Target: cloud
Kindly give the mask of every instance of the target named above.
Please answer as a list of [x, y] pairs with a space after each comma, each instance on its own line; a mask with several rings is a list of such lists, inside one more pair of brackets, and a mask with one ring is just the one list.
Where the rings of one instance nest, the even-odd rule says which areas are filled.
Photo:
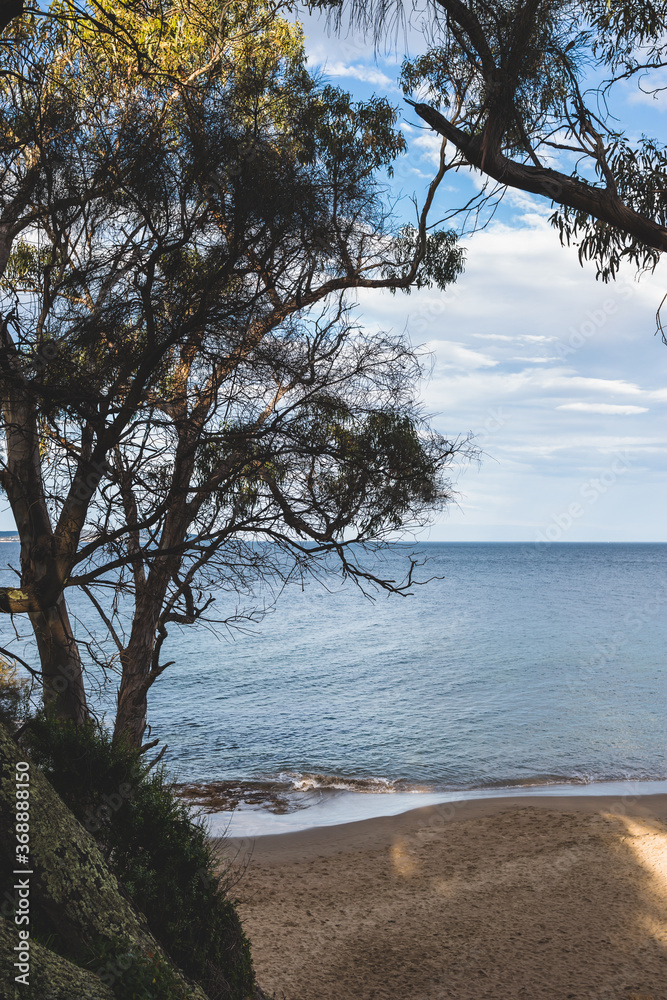
[[[432, 289], [395, 297], [373, 290], [359, 292], [359, 320], [369, 329], [404, 331], [415, 345], [429, 344], [434, 365], [430, 381], [422, 384], [421, 397], [437, 428], [447, 435], [474, 429], [486, 456], [479, 466], [470, 466], [460, 477], [461, 502], [433, 528], [432, 538], [446, 540], [530, 539], [557, 512], [579, 497], [582, 482], [607, 470], [619, 449], [629, 449], [633, 462], [626, 476], [575, 524], [567, 540], [667, 540], [664, 506], [667, 438], [659, 424], [660, 407], [667, 402], [667, 352], [654, 337], [655, 313], [664, 292], [664, 264], [637, 283], [629, 266], [616, 282], [605, 286], [595, 280], [595, 265], [579, 266], [575, 248], [562, 248], [546, 217], [552, 212], [548, 202], [510, 189], [494, 222], [484, 231], [461, 240], [467, 249], [466, 273], [444, 294]], [[368, 72], [392, 78], [395, 68], [386, 58], [373, 59], [373, 41], [354, 31], [344, 37], [327, 34], [322, 16], [306, 18], [310, 60], [343, 71], [364, 96]], [[411, 191], [423, 202], [429, 177], [424, 176], [439, 159], [440, 139], [417, 127], [417, 117], [404, 110], [410, 151], [396, 163], [395, 192], [407, 194], [398, 211], [412, 218]], [[432, 219], [449, 219], [449, 213], [480, 189], [480, 175], [463, 171], [449, 174], [437, 192]], [[624, 95], [633, 105], [627, 114], [639, 134], [650, 131], [642, 115], [667, 108], [667, 91], [657, 100], [628, 88]], [[568, 171], [574, 160], [570, 153], [552, 153], [553, 161]], [[426, 42], [418, 30], [410, 39], [413, 56]], [[651, 437], [630, 436], [645, 424], [653, 433]], [[667, 71], [653, 82], [667, 83]], [[649, 418], [636, 420], [651, 407]]]
[[[484, 453], [480, 465], [464, 469], [457, 481], [460, 501], [433, 530], [431, 537], [446, 540], [505, 540], [534, 537], [535, 525], [547, 524], [553, 510], [564, 510], [578, 496], [582, 483], [605, 472], [621, 451], [631, 462], [627, 473], [572, 529], [571, 540], [667, 540], [664, 516], [667, 440], [661, 421], [667, 399], [667, 350], [654, 335], [656, 310], [664, 293], [665, 277], [659, 270], [635, 283], [631, 276], [607, 287], [596, 281], [593, 266], [579, 267], [576, 251], [560, 247], [557, 235], [548, 227], [494, 225], [466, 241], [467, 269], [455, 285], [442, 293], [433, 288], [394, 297], [376, 290], [360, 291], [358, 319], [368, 327], [407, 333], [415, 345], [425, 345], [431, 352], [433, 368], [430, 381], [422, 383], [421, 399], [437, 430], [450, 437], [473, 430]], [[580, 330], [584, 324], [592, 329], [557, 359], [561, 345], [569, 345], [570, 330]], [[651, 432], [645, 437], [635, 433], [640, 428]]]
[[430, 344], [429, 348], [434, 349], [437, 355], [438, 363], [448, 368], [460, 368], [468, 371], [481, 368], [488, 368], [497, 366], [500, 362], [486, 354], [473, 350], [459, 343], [447, 341], [441, 341], [434, 344]]
[[518, 356], [510, 359], [511, 361], [532, 364], [543, 364], [560, 360], [556, 357], [526, 357]]
[[320, 66], [325, 75], [336, 78], [349, 78], [373, 85], [395, 89], [395, 84], [388, 76], [376, 67], [356, 64], [347, 64], [341, 61], [332, 63], [326, 62]]
[[515, 343], [522, 338], [510, 336], [510, 335], [497, 334], [483, 333], [485, 334], [476, 333], [472, 333], [471, 336], [476, 339], [488, 340], [509, 343]]
[[[306, 42], [306, 50], [310, 62], [323, 62], [322, 53], [330, 58], [350, 62], [374, 57], [375, 52], [373, 25], [365, 32], [357, 28], [351, 31], [348, 24], [343, 24], [339, 33], [332, 25], [326, 9], [309, 11], [305, 5], [297, 5], [292, 17], [303, 24]], [[411, 57], [424, 53], [429, 47], [418, 18], [414, 16], [405, 20], [398, 31], [388, 30], [378, 44], [378, 56], [386, 66], [400, 67], [405, 51]]]
[[556, 407], [556, 409], [608, 415], [619, 415], [617, 414], [629, 415], [648, 412], [648, 408], [639, 406], [629, 405], [622, 405], [599, 403], [573, 402], [572, 403], [562, 404]]
[[565, 389], [569, 392], [576, 390], [588, 390], [594, 392], [602, 392], [620, 395], [644, 395], [645, 391], [639, 385], [619, 379], [607, 379], [566, 374], [551, 374], [541, 379], [540, 383], [544, 388]]
[[631, 105], [643, 104], [649, 106], [652, 110], [663, 111], [667, 108], [667, 70], [663, 69], [645, 74], [638, 83], [636, 89], [630, 89], [630, 84], [628, 88], [629, 92], [626, 97], [627, 103]]
[[481, 333], [474, 333], [470, 335], [476, 339], [489, 340], [508, 343], [528, 343], [533, 344], [553, 342], [558, 338], [541, 335], [522, 335], [514, 336], [499, 334]]
[[[503, 444], [502, 451], [511, 454], [530, 454], [550, 457], [558, 455], [565, 456], [564, 460], [574, 469], [579, 467], [581, 456], [585, 457], [587, 466], [594, 467], [597, 462], [606, 463], [606, 456], [616, 454], [619, 450], [639, 454], [664, 454], [667, 449], [667, 442], [660, 438], [620, 436], [611, 433], [603, 434], [592, 434], [586, 431], [566, 434], [560, 429], [558, 433], [545, 439], [526, 441], [510, 441]], [[576, 452], [576, 467], [571, 457]]]
[[[410, 150], [417, 149], [422, 157], [435, 166], [439, 166], [442, 146], [442, 139], [439, 135], [432, 133], [422, 133], [415, 138], [411, 138], [410, 143]], [[445, 158], [451, 159], [451, 155]]]

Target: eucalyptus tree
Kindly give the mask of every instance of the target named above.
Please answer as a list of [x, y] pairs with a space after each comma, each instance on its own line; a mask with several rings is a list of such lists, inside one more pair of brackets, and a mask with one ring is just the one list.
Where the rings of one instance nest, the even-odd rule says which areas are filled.
[[21, 536], [20, 587], [0, 590], [0, 612], [29, 615], [40, 652], [45, 697], [61, 715], [80, 721], [87, 714], [80, 649], [67, 614], [66, 594], [74, 587], [88, 597], [113, 645], [121, 673], [116, 730], [140, 746], [145, 732], [148, 690], [165, 668], [163, 649], [170, 625], [234, 618], [240, 611], [213, 612], [213, 593], [247, 594], [258, 581], [281, 583], [333, 559], [343, 574], [396, 591], [403, 586], [368, 567], [362, 552], [406, 524], [419, 523], [452, 497], [446, 471], [465, 442], [448, 442], [428, 429], [415, 402], [421, 363], [401, 337], [366, 333], [353, 323], [345, 295], [357, 288], [405, 289], [433, 281], [442, 288], [460, 272], [463, 259], [452, 232], [430, 232], [426, 218], [444, 169], [439, 168], [414, 226], [397, 227], [384, 201], [382, 176], [405, 147], [392, 109], [382, 98], [356, 104], [343, 91], [319, 85], [306, 71], [300, 30], [262, 3], [171, 7], [169, 17], [142, 16], [119, 4], [117, 17], [152, 59], [147, 69], [133, 46], [114, 45], [114, 35], [78, 18], [19, 22], [2, 92], [3, 229], [9, 246], [4, 266], [1, 379], [6, 449], [0, 476]]
[[333, 8], [338, 20], [349, 11], [358, 26], [379, 36], [398, 18], [417, 18], [425, 33], [428, 51], [403, 63], [402, 86], [417, 115], [450, 145], [449, 169], [472, 168], [486, 178], [486, 186], [474, 205], [454, 206], [450, 215], [479, 207], [487, 196], [495, 200], [508, 186], [541, 196], [554, 203], [552, 221], [563, 241], [576, 243], [580, 259], [593, 259], [603, 280], [614, 278], [623, 257], [642, 268], [653, 268], [667, 245], [667, 195], [664, 180], [667, 158], [664, 142], [645, 135], [636, 136], [634, 122], [618, 122], [617, 99], [627, 96], [629, 85], [636, 85], [643, 94], [657, 97], [665, 88], [667, 4], [662, 0], [442, 0], [408, 4], [389, 0], [361, 3], [313, 4]]

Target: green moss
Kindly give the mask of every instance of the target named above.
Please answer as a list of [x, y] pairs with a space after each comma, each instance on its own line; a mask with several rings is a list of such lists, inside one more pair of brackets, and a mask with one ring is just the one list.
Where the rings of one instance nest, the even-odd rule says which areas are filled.
[[[30, 974], [28, 986], [16, 984], [14, 995], [15, 1000], [86, 1000], [117, 1000], [116, 995], [94, 972], [79, 967], [31, 936], [30, 953]], [[12, 931], [12, 924], [8, 921], [0, 920], [0, 956], [4, 969], [11, 970], [13, 961], [13, 949], [16, 943], [16, 938]]]
[[[139, 941], [146, 937], [138, 919], [120, 893], [116, 877], [109, 869], [100, 850], [51, 787], [34, 764], [30, 769], [30, 857], [33, 870], [31, 893], [44, 930], [57, 932], [64, 941], [78, 942], [83, 927], [92, 935], [130, 937]], [[0, 727], [0, 755], [8, 773], [12, 773], [16, 759], [26, 759], [5, 730]], [[0, 801], [2, 817], [11, 817], [14, 809], [14, 794], [13, 781], [2, 782]], [[0, 831], [3, 851], [10, 858], [13, 845], [9, 833], [11, 826]]]

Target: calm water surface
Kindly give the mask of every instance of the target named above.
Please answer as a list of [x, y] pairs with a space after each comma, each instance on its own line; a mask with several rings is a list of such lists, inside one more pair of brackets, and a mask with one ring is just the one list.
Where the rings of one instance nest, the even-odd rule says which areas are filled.
[[[589, 544], [536, 545], [530, 544], [421, 544], [429, 563], [423, 575], [439, 577], [406, 598], [380, 596], [372, 604], [353, 586], [331, 580], [329, 592], [315, 583], [286, 591], [276, 609], [252, 633], [227, 641], [200, 629], [171, 634], [164, 656], [175, 661], [152, 690], [150, 720], [154, 734], [169, 744], [168, 762], [181, 781], [257, 783], [305, 790], [332, 786], [356, 790], [453, 790], [567, 781], [657, 780], [667, 778], [665, 731], [667, 620], [667, 545]], [[387, 558], [386, 575], [401, 576], [409, 548], [395, 545]], [[5, 622], [3, 646], [11, 638]]]
[[[283, 779], [304, 787], [326, 783], [326, 776], [390, 782], [397, 787], [464, 788], [555, 780], [661, 779], [667, 777], [665, 706], [667, 691], [667, 545], [608, 545], [431, 544], [420, 547], [428, 557], [428, 574], [440, 577], [406, 598], [381, 596], [372, 604], [350, 585], [327, 592], [316, 584], [290, 591], [253, 635], [222, 643], [203, 632], [174, 636], [167, 656], [177, 661], [154, 690], [151, 718], [155, 731], [170, 744], [172, 762], [184, 780]], [[388, 569], [398, 575], [407, 549], [394, 548]]]

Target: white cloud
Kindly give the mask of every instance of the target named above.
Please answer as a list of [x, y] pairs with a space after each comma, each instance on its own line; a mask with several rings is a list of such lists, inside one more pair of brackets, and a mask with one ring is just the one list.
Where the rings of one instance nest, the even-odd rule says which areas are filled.
[[[426, 344], [434, 359], [432, 376], [421, 392], [426, 408], [440, 432], [450, 435], [473, 430], [484, 453], [481, 464], [464, 469], [457, 482], [461, 502], [431, 531], [431, 539], [492, 540], [532, 538], [535, 526], [547, 523], [552, 510], [566, 509], [589, 478], [602, 475], [620, 452], [631, 457], [627, 474], [591, 508], [568, 540], [667, 540], [667, 529], [660, 509], [666, 480], [667, 430], [663, 407], [667, 400], [667, 350], [654, 335], [655, 311], [664, 293], [664, 278], [659, 271], [637, 283], [630, 276], [613, 286], [595, 282], [594, 267], [579, 267], [575, 251], [561, 248], [552, 229], [498, 225], [467, 240], [468, 260], [465, 274], [444, 294], [428, 288], [406, 297], [360, 292], [360, 318], [382, 329], [406, 330], [415, 344]], [[559, 359], [559, 347], [569, 344], [571, 329], [588, 331]], [[630, 432], [644, 424], [652, 433], [641, 437]]]
[[347, 64], [343, 62], [326, 62], [321, 65], [322, 72], [327, 76], [337, 78], [349, 78], [373, 85], [393, 89], [395, 84], [388, 76], [376, 67], [357, 64]]
[[[343, 20], [340, 33], [332, 28], [326, 9], [309, 12], [305, 6], [297, 6], [294, 11], [294, 18], [302, 23], [304, 27], [308, 57], [311, 61], [317, 61], [317, 57], [323, 50], [331, 58], [341, 59], [346, 62], [366, 58], [370, 61], [376, 54], [372, 27], [365, 36], [356, 26], [352, 31], [347, 21]], [[419, 23], [419, 18], [413, 15], [394, 30], [390, 30], [378, 43], [377, 54], [383, 63], [397, 68], [397, 76], [405, 51], [412, 57], [425, 52], [428, 47], [424, 32]]]
[[641, 79], [634, 88], [631, 83], [628, 88], [629, 92], [626, 98], [628, 104], [633, 105], [642, 104], [650, 106], [651, 110], [664, 111], [667, 107], [667, 70], [663, 69], [646, 74]]
[[506, 343], [519, 344], [529, 344], [550, 343], [554, 342], [557, 338], [540, 335], [533, 336], [529, 335], [521, 335], [515, 336], [484, 333], [485, 334], [476, 333], [470, 335], [476, 339], [495, 341]]
[[640, 453], [651, 454], [664, 454], [667, 450], [667, 441], [654, 438], [622, 436], [614, 434], [592, 434], [585, 432], [575, 432], [567, 435], [560, 429], [558, 434], [525, 443], [519, 440], [503, 444], [502, 451], [511, 454], [530, 454], [548, 457], [565, 455], [577, 453], [577, 469], [582, 455], [586, 458], [586, 467], [593, 466], [598, 462], [607, 463], [607, 456], [616, 454], [620, 451], [626, 451], [636, 455]]
[[440, 341], [435, 344], [430, 344], [429, 347], [436, 352], [438, 363], [448, 368], [460, 368], [468, 371], [481, 368], [488, 368], [497, 366], [500, 362], [486, 354], [472, 350], [459, 343], [447, 341]]
[[518, 356], [510, 359], [511, 361], [532, 364], [544, 364], [560, 360], [556, 357], [524, 357]]
[[630, 415], [648, 412], [648, 408], [639, 406], [629, 405], [622, 405], [598, 403], [572, 402], [573, 403], [561, 404], [555, 408], [559, 410], [567, 410], [600, 414], [619, 415], [617, 414]]
[[[546, 217], [552, 212], [546, 201], [510, 190], [488, 230], [462, 240], [468, 251], [466, 272], [447, 293], [425, 289], [406, 298], [373, 291], [359, 293], [359, 318], [370, 329], [406, 331], [415, 345], [429, 343], [434, 361], [432, 378], [422, 389], [422, 398], [438, 429], [450, 435], [473, 428], [486, 455], [479, 467], [471, 466], [459, 478], [460, 501], [431, 532], [432, 540], [528, 540], [557, 512], [579, 498], [582, 482], [607, 470], [621, 448], [633, 457], [627, 473], [573, 528], [566, 540], [667, 540], [665, 506], [667, 431], [662, 406], [667, 400], [667, 351], [653, 335], [656, 311], [665, 289], [661, 270], [637, 283], [630, 267], [610, 286], [596, 282], [594, 265], [579, 266], [575, 249], [562, 248]], [[372, 39], [353, 31], [345, 37], [327, 35], [322, 16], [306, 18], [309, 58], [317, 63], [395, 77], [400, 57], [375, 59]], [[417, 127], [417, 118], [406, 110], [409, 152], [396, 163], [395, 187], [423, 201], [431, 169], [439, 159], [440, 139]], [[440, 184], [432, 219], [442, 218], [481, 188], [480, 174], [460, 172]], [[638, 133], [650, 132], [641, 116], [649, 109], [659, 112], [667, 103], [642, 94], [630, 95], [630, 86], [624, 95], [635, 103], [628, 115]], [[425, 40], [418, 30], [409, 36], [413, 56]], [[574, 162], [571, 154], [551, 154], [566, 170]], [[629, 430], [647, 426], [651, 437], [633, 436]]]
[[614, 380], [565, 374], [546, 374], [545, 377], [540, 377], [540, 385], [545, 388], [562, 389], [571, 393], [576, 390], [589, 390], [593, 392], [601, 392], [622, 395], [644, 395], [646, 391], [638, 385], [620, 379]]
[[420, 152], [421, 156], [434, 166], [439, 166], [442, 143], [442, 138], [438, 135], [432, 132], [422, 133], [415, 138], [411, 138], [409, 147], [408, 158], [410, 155], [410, 150], [416, 149]]
[[513, 337], [508, 335], [483, 333], [485, 334], [476, 333], [472, 333], [471, 336], [476, 339], [489, 340], [510, 343], [515, 343], [522, 338]]

